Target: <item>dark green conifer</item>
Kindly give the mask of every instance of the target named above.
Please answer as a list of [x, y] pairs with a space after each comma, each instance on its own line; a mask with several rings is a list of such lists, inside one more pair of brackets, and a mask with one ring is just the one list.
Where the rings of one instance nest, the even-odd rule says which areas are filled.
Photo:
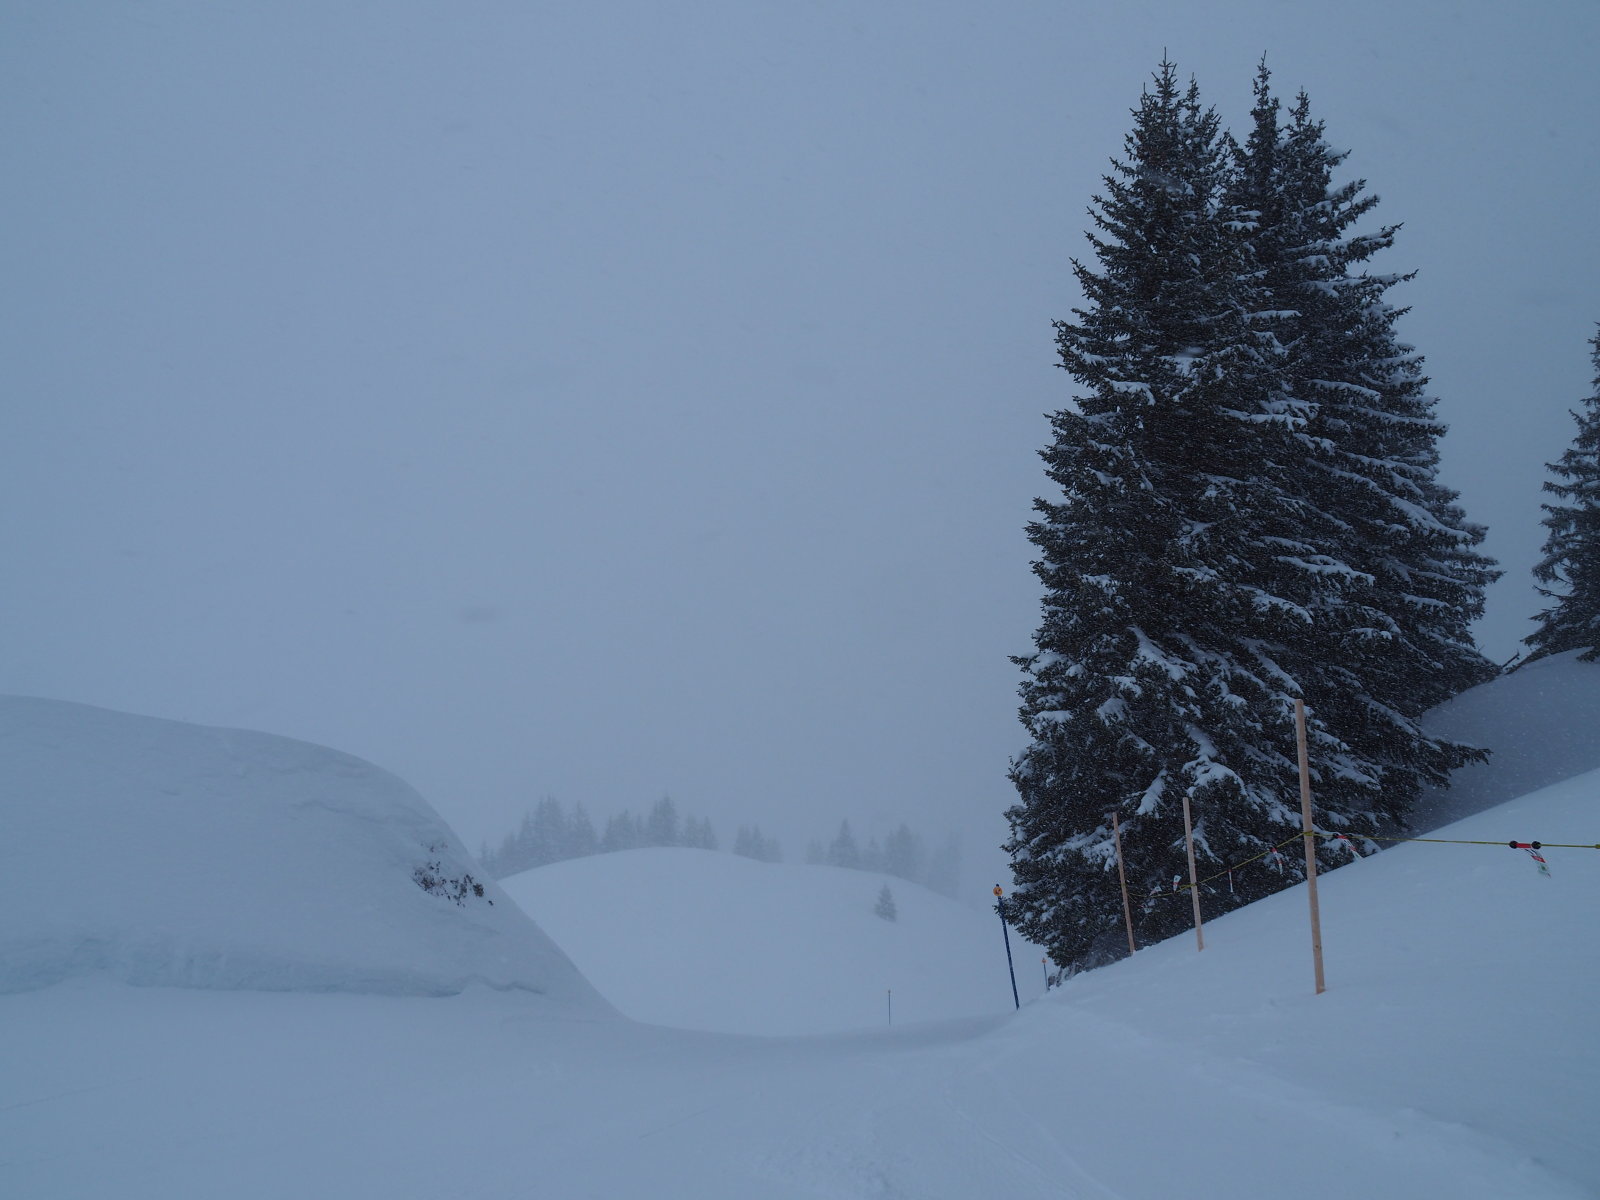
[[[1191, 800], [1202, 863], [1223, 863], [1293, 819], [1282, 782], [1293, 777], [1292, 680], [1274, 660], [1272, 646], [1292, 643], [1309, 616], [1293, 594], [1310, 568], [1274, 551], [1274, 541], [1295, 523], [1283, 491], [1290, 439], [1303, 422], [1278, 386], [1279, 347], [1259, 321], [1245, 240], [1222, 208], [1230, 164], [1214, 112], [1201, 107], [1195, 85], [1180, 90], [1173, 65], [1164, 62], [1136, 112], [1134, 128], [1092, 214], [1097, 268], [1073, 264], [1088, 305], [1056, 328], [1061, 364], [1080, 387], [1073, 406], [1052, 415], [1053, 442], [1042, 454], [1061, 499], [1036, 501], [1037, 519], [1028, 527], [1045, 596], [1036, 653], [1023, 659], [1022, 713], [1033, 742], [1012, 765], [1021, 802], [1009, 811], [1015, 889], [1009, 907], [1018, 928], [1064, 963], [1083, 960], [1119, 917], [1108, 812], [1120, 809], [1133, 884], [1143, 892], [1164, 891], [1185, 866], [1181, 802]], [[1186, 906], [1158, 900], [1144, 915], [1145, 936], [1165, 937], [1189, 921]]]
[[1592, 360], [1596, 373], [1593, 393], [1583, 401], [1583, 409], [1572, 414], [1579, 428], [1572, 445], [1549, 469], [1561, 480], [1546, 480], [1544, 490], [1559, 498], [1562, 503], [1543, 505], [1547, 534], [1543, 557], [1534, 570], [1541, 594], [1555, 602], [1538, 615], [1539, 628], [1526, 639], [1531, 659], [1582, 648], [1581, 661], [1594, 662], [1600, 655], [1600, 330], [1591, 341]]
[[[1392, 241], [1393, 229], [1356, 237], [1347, 229], [1376, 203], [1360, 183], [1334, 189], [1330, 174], [1342, 157], [1328, 149], [1303, 97], [1284, 128], [1264, 69], [1258, 77], [1252, 134], [1242, 148], [1220, 134], [1216, 118], [1163, 62], [1092, 213], [1095, 267], [1073, 264], [1087, 304], [1056, 329], [1061, 364], [1079, 386], [1071, 406], [1051, 416], [1054, 439], [1042, 456], [1060, 499], [1038, 501], [1029, 531], [1046, 597], [1034, 655], [1023, 658], [1022, 719], [1033, 741], [1012, 765], [1020, 802], [1008, 812], [1016, 887], [1008, 907], [1019, 928], [1065, 966], [1117, 953], [1119, 912], [1108, 812], [1119, 811], [1131, 885], [1144, 896], [1140, 936], [1150, 941], [1186, 927], [1190, 909], [1171, 882], [1186, 875], [1181, 806], [1189, 800], [1202, 877], [1260, 853], [1300, 827], [1292, 702], [1308, 701], [1320, 824], [1369, 834], [1401, 816], [1422, 781], [1439, 781], [1473, 750], [1423, 737], [1415, 716], [1489, 672], [1466, 632], [1494, 570], [1473, 548], [1481, 538], [1436, 479], [1438, 424], [1417, 356], [1394, 339], [1395, 311], [1382, 298], [1395, 279], [1348, 272]], [[1279, 875], [1262, 867], [1201, 889], [1211, 912], [1252, 900], [1301, 877], [1291, 858]]]
[[1297, 519], [1283, 552], [1318, 568], [1301, 597], [1311, 621], [1286, 659], [1313, 714], [1311, 734], [1319, 821], [1349, 831], [1370, 833], [1402, 820], [1424, 784], [1444, 784], [1453, 768], [1482, 756], [1479, 750], [1425, 734], [1417, 721], [1424, 711], [1494, 674], [1472, 641], [1469, 625], [1482, 611], [1484, 589], [1498, 574], [1477, 549], [1484, 531], [1466, 521], [1452, 492], [1439, 481], [1437, 443], [1444, 432], [1417, 353], [1397, 340], [1395, 325], [1404, 312], [1386, 302], [1388, 289], [1411, 276], [1369, 274], [1364, 264], [1395, 241], [1395, 225], [1360, 234], [1354, 228], [1379, 203], [1361, 180], [1336, 185], [1333, 174], [1347, 154], [1330, 148], [1302, 93], [1283, 126], [1264, 65], [1256, 78], [1252, 133], [1238, 155], [1229, 204], [1247, 237], [1266, 326], [1281, 347], [1282, 393], [1305, 421], [1294, 436], [1298, 468], [1285, 474]]

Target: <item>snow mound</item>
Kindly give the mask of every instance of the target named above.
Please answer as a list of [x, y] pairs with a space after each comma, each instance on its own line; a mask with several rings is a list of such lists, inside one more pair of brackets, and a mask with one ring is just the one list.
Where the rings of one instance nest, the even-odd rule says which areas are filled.
[[[1008, 1013], [1014, 1008], [999, 917], [988, 916], [910, 882], [878, 874], [830, 867], [767, 863], [706, 850], [656, 847], [554, 863], [503, 879], [500, 885], [552, 936], [608, 1000], [629, 1017], [655, 1024], [702, 1031], [770, 1035], [816, 1034], [887, 1027], [902, 1024]], [[1012, 934], [1020, 994], [1024, 1002], [1044, 992], [1040, 953]], [[887, 884], [897, 911], [893, 922], [874, 915], [875, 902]]]
[[453, 833], [411, 787], [369, 763], [328, 749], [271, 735], [197, 726], [47, 700], [0, 696], [0, 790], [6, 809], [0, 864], [10, 894], [0, 910], [0, 993], [37, 989], [85, 972], [101, 970], [134, 984], [231, 989], [338, 991], [434, 995], [458, 992], [471, 983], [533, 991], [603, 1012], [606, 1006], [561, 953], [491, 881], [478, 886], [479, 870]]
[[1420, 831], [1430, 830], [1525, 794], [1600, 768], [1600, 664], [1578, 662], [1578, 650], [1541, 659], [1472, 689], [1427, 713], [1422, 724], [1431, 733], [1491, 749], [1490, 762], [1466, 766], [1453, 774], [1450, 788], [1425, 790], [1413, 814], [1413, 826]]

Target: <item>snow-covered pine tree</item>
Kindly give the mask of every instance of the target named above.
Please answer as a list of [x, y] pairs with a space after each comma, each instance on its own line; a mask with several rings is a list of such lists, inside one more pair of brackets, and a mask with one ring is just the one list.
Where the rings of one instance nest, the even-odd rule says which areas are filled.
[[[1423, 736], [1415, 716], [1491, 672], [1466, 633], [1496, 572], [1474, 548], [1481, 539], [1436, 477], [1438, 424], [1416, 354], [1394, 338], [1399, 311], [1383, 301], [1396, 279], [1349, 272], [1392, 241], [1394, 229], [1353, 237], [1348, 228], [1376, 204], [1360, 182], [1334, 189], [1331, 173], [1344, 156], [1329, 150], [1303, 96], [1283, 129], [1264, 67], [1257, 78], [1253, 131], [1244, 148], [1219, 135], [1215, 118], [1164, 62], [1093, 213], [1098, 270], [1073, 264], [1089, 306], [1057, 326], [1061, 362], [1084, 392], [1055, 417], [1045, 463], [1063, 498], [1041, 502], [1030, 530], [1046, 595], [1036, 654], [1023, 659], [1022, 718], [1033, 738], [1011, 772], [1022, 802], [1012, 809], [1013, 916], [1062, 965], [1082, 965], [1119, 944], [1109, 811], [1119, 809], [1131, 883], [1145, 895], [1142, 935], [1158, 939], [1188, 924], [1187, 906], [1170, 888], [1185, 873], [1180, 800], [1190, 799], [1202, 876], [1253, 856], [1299, 828], [1291, 702], [1300, 695], [1312, 710], [1311, 751], [1319, 823], [1367, 833], [1403, 816], [1422, 781], [1438, 782], [1475, 750]], [[1201, 891], [1213, 910], [1245, 903], [1300, 877], [1299, 865], [1280, 875], [1260, 868]]]
[[1422, 712], [1494, 673], [1473, 644], [1468, 623], [1482, 612], [1483, 589], [1498, 573], [1476, 549], [1484, 532], [1465, 520], [1453, 493], [1437, 479], [1437, 441], [1444, 433], [1417, 354], [1396, 339], [1395, 323], [1404, 311], [1386, 303], [1387, 289], [1409, 276], [1373, 275], [1361, 269], [1374, 254], [1392, 246], [1397, 226], [1353, 233], [1378, 202], [1360, 180], [1335, 185], [1334, 172], [1348, 154], [1331, 149], [1302, 92], [1283, 126], [1264, 64], [1256, 77], [1252, 132], [1236, 157], [1225, 206], [1246, 240], [1254, 270], [1257, 325], [1277, 340], [1280, 393], [1302, 419], [1291, 444], [1303, 468], [1283, 473], [1297, 523], [1281, 542], [1284, 559], [1311, 564], [1319, 571], [1289, 589], [1309, 611], [1309, 627], [1274, 655], [1300, 686], [1312, 714], [1310, 733], [1319, 822], [1369, 834], [1405, 817], [1422, 785], [1447, 783], [1449, 772], [1482, 752], [1426, 734], [1417, 722]]
[[[1293, 644], [1309, 620], [1302, 601], [1318, 566], [1281, 548], [1300, 515], [1285, 478], [1304, 416], [1282, 392], [1277, 341], [1261, 328], [1244, 238], [1221, 210], [1229, 163], [1214, 111], [1201, 108], [1195, 84], [1180, 90], [1172, 63], [1163, 62], [1134, 113], [1135, 125], [1091, 212], [1097, 269], [1073, 263], [1088, 306], [1055, 327], [1061, 363], [1081, 389], [1073, 406], [1052, 415], [1053, 443], [1041, 453], [1060, 500], [1039, 499], [1027, 534], [1041, 555], [1033, 568], [1046, 589], [1035, 654], [1017, 660], [1025, 674], [1021, 715], [1033, 741], [1011, 766], [1021, 802], [1008, 811], [1015, 888], [1008, 908], [1019, 929], [1063, 964], [1083, 962], [1120, 917], [1108, 812], [1120, 810], [1131, 885], [1148, 895], [1185, 871], [1181, 800], [1192, 802], [1198, 855], [1207, 872], [1281, 839], [1295, 819], [1291, 676], [1273, 659], [1273, 647]], [[1166, 937], [1189, 922], [1188, 905], [1157, 899], [1143, 915], [1146, 938]], [[1253, 879], [1220, 903], [1241, 902], [1270, 889], [1265, 880]]]
[[826, 861], [828, 865], [843, 867], [851, 869], [859, 869], [861, 865], [861, 857], [859, 848], [847, 820], [841, 822], [839, 831], [828, 847]]
[[893, 922], [897, 919], [897, 908], [888, 884], [884, 884], [879, 893], [873, 911], [879, 917], [885, 920]]
[[1541, 594], [1555, 602], [1538, 616], [1539, 628], [1526, 639], [1531, 659], [1574, 649], [1586, 650], [1579, 658], [1590, 663], [1600, 657], [1600, 330], [1591, 341], [1595, 377], [1593, 391], [1583, 402], [1582, 410], [1572, 414], [1579, 427], [1573, 443], [1558, 461], [1547, 466], [1562, 482], [1547, 480], [1542, 487], [1562, 502], [1542, 505], [1547, 533], [1543, 557], [1534, 570]]
[[[1477, 539], [1434, 476], [1438, 433], [1415, 356], [1395, 343], [1381, 279], [1345, 285], [1360, 301], [1325, 310], [1329, 322], [1357, 322], [1363, 337], [1309, 352], [1323, 326], [1290, 307], [1329, 280], [1301, 276], [1329, 246], [1306, 246], [1290, 187], [1309, 187], [1293, 155], [1328, 152], [1304, 108], [1286, 137], [1262, 74], [1251, 144], [1239, 151], [1165, 61], [1134, 115], [1134, 129], [1092, 212], [1097, 269], [1074, 263], [1088, 306], [1057, 326], [1060, 361], [1083, 392], [1053, 419], [1054, 444], [1042, 453], [1060, 501], [1040, 501], [1028, 535], [1042, 555], [1034, 567], [1046, 591], [1036, 653], [1023, 659], [1022, 715], [1033, 741], [1012, 766], [1021, 803], [1010, 810], [1014, 921], [1065, 966], [1117, 952], [1118, 903], [1109, 812], [1120, 812], [1130, 883], [1145, 896], [1141, 936], [1160, 939], [1189, 924], [1189, 907], [1170, 887], [1186, 874], [1181, 800], [1190, 800], [1201, 875], [1213, 875], [1291, 837], [1300, 825], [1292, 701], [1310, 699], [1318, 822], [1367, 832], [1467, 749], [1419, 742], [1406, 672], [1367, 648], [1357, 657], [1340, 640], [1413, 638], [1423, 653], [1394, 652], [1413, 671], [1424, 658], [1449, 681], [1423, 683], [1421, 693], [1449, 688], [1482, 664], [1464, 634], [1491, 571], [1470, 549]], [[1359, 431], [1379, 439], [1338, 447], [1338, 421], [1323, 422], [1309, 377], [1326, 392], [1386, 402]], [[1213, 911], [1256, 899], [1300, 877], [1296, 865], [1281, 875], [1261, 867], [1201, 888]], [[1360, 548], [1370, 509], [1392, 524], [1409, 515], [1380, 553]], [[1404, 495], [1370, 500], [1368, 475], [1402, 474]], [[1327, 445], [1332, 465], [1312, 475], [1309, 452]], [[1335, 631], [1327, 617], [1352, 605], [1359, 615]], [[1393, 459], [1356, 473], [1348, 468], [1363, 454]], [[1358, 498], [1344, 503], [1330, 492], [1331, 479]], [[1326, 178], [1307, 212], [1329, 201]], [[1359, 186], [1341, 202], [1363, 212]], [[1355, 261], [1379, 246], [1353, 243]]]

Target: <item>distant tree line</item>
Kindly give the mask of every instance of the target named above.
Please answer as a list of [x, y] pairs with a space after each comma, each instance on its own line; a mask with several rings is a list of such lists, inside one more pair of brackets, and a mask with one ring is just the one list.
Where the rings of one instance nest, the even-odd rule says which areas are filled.
[[862, 847], [847, 820], [843, 820], [831, 841], [812, 839], [807, 846], [805, 860], [809, 865], [825, 865], [892, 875], [925, 886], [938, 893], [955, 898], [959, 890], [960, 856], [959, 842], [952, 833], [930, 854], [923, 839], [903, 823], [881, 839], [874, 836]]
[[[517, 830], [504, 836], [497, 849], [484, 844], [479, 857], [487, 873], [497, 879], [555, 862], [636, 848], [673, 846], [717, 850], [720, 844], [709, 819], [680, 815], [674, 800], [665, 795], [641, 818], [626, 809], [608, 819], [599, 833], [580, 801], [569, 811], [554, 797], [543, 797], [532, 812], [524, 816]], [[780, 856], [777, 844], [742, 828], [734, 851], [748, 854], [748, 846], [757, 846], [763, 853], [749, 853], [749, 857]]]
[[[607, 820], [599, 833], [581, 801], [569, 809], [553, 797], [544, 797], [494, 849], [486, 843], [480, 849], [479, 859], [489, 877], [499, 879], [551, 863], [636, 848], [679, 847], [718, 850], [721, 844], [709, 819], [681, 814], [672, 798], [663, 795], [642, 818], [625, 809]], [[847, 819], [828, 843], [815, 838], [806, 849], [807, 864], [837, 866], [898, 877], [954, 898], [959, 888], [960, 848], [953, 833], [930, 853], [923, 838], [903, 823], [880, 839], [876, 835], [860, 846]], [[732, 853], [759, 861], [778, 863], [784, 860], [778, 840], [763, 834], [758, 824], [739, 825], [732, 847]]]
[[736, 834], [733, 847], [733, 853], [760, 861], [773, 862], [782, 862], [781, 848], [777, 840], [763, 835], [758, 825], [741, 825]]

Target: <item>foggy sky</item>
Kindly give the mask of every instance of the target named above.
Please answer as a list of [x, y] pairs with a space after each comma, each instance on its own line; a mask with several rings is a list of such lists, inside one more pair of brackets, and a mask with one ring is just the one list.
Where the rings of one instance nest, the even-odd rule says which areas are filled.
[[1590, 388], [1586, 341], [1600, 317], [1600, 242], [1594, 234], [1600, 4], [1411, 2], [1290, 7], [1279, 3], [592, 3], [11, 3], [0, 3], [0, 386], [4, 399], [0, 689], [317, 740], [377, 761], [415, 784], [471, 844], [500, 835], [541, 794], [584, 803], [598, 817], [669, 794], [730, 837], [749, 819], [782, 838], [789, 859], [847, 815], [871, 834], [896, 821], [969, 839], [968, 886], [999, 869], [1008, 758], [1023, 746], [1010, 655], [1028, 651], [1040, 601], [1022, 528], [1046, 483], [1037, 457], [1071, 382], [1055, 365], [1051, 319], [1070, 315], [1089, 200], [1164, 49], [1238, 131], [1263, 50], [1285, 98], [1302, 87], [1402, 235], [1375, 269], [1419, 274], [1396, 292], [1450, 427], [1443, 470], [1505, 569], [1480, 634], [1491, 658], [1510, 658], [1539, 604], [1527, 573], [1541, 545], [1539, 482], [1575, 432], [1568, 412]]

